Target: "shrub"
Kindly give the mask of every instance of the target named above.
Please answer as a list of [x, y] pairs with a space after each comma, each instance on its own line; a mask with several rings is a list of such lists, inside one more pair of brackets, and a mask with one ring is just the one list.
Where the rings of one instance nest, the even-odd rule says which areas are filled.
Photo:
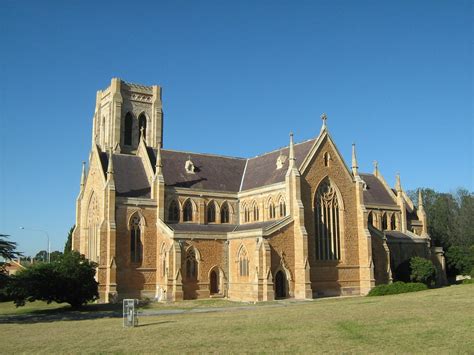
[[472, 279], [464, 279], [462, 282], [462, 284], [474, 284], [474, 279], [470, 278]]
[[84, 256], [76, 252], [72, 252], [61, 256], [58, 260], [52, 263], [41, 263], [35, 264], [19, 272], [11, 277], [6, 288], [8, 296], [13, 300], [16, 306], [23, 306], [26, 301], [32, 302], [38, 300], [46, 301], [48, 303], [54, 302], [61, 303], [65, 302], [76, 308], [81, 306], [88, 302], [98, 298], [98, 283], [94, 280], [96, 264], [87, 260]]
[[403, 293], [422, 291], [427, 289], [427, 286], [423, 283], [406, 283], [399, 281], [389, 284], [379, 285], [375, 287], [369, 292], [368, 296], [378, 296], [391, 295]]
[[410, 280], [416, 282], [420, 282], [425, 284], [430, 287], [435, 282], [436, 274], [436, 269], [431, 260], [419, 257], [412, 257], [410, 260], [410, 270], [411, 268]]

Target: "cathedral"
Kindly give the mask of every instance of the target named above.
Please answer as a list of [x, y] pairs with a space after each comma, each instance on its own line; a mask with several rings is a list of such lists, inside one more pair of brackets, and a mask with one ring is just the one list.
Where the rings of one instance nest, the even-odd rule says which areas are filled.
[[163, 116], [161, 87], [131, 84], [115, 77], [105, 90], [97, 92], [88, 169], [83, 163], [79, 195], [76, 202], [76, 221], [72, 247], [97, 264], [97, 277], [101, 302], [114, 302], [124, 298], [149, 298], [166, 301], [215, 297], [246, 301], [265, 301], [284, 298], [305, 299], [336, 295], [365, 295], [374, 285], [391, 282], [409, 258], [416, 255], [431, 259], [440, 270], [444, 269], [443, 250], [431, 246], [421, 194], [416, 207], [402, 187], [399, 175], [394, 188], [389, 187], [375, 163], [373, 174], [359, 172], [354, 144], [350, 168], [345, 162], [328, 130], [324, 113], [320, 133], [312, 139], [296, 143], [290, 133], [288, 146], [251, 158], [240, 158], [165, 149], [163, 142]]

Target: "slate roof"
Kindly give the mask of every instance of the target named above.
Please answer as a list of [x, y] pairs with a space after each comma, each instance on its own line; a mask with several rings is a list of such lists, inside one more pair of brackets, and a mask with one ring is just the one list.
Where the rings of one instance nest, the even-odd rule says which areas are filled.
[[375, 175], [371, 174], [360, 174], [361, 178], [364, 180], [367, 185], [367, 189], [365, 190], [363, 195], [365, 204], [377, 205], [381, 204], [384, 205], [388, 205], [396, 207], [397, 205], [383, 184]]
[[[147, 178], [141, 158], [133, 155], [119, 154], [113, 154], [114, 176], [116, 192], [117, 196], [128, 197], [134, 197], [151, 198], [151, 187]], [[107, 153], [101, 151], [100, 156], [104, 171], [107, 171], [109, 157]]]
[[[242, 186], [242, 190], [246, 190], [260, 187], [284, 181], [288, 168], [289, 147], [285, 147], [280, 150], [276, 150], [256, 157], [248, 159], [247, 166]], [[299, 143], [294, 145], [296, 164], [299, 166], [305, 158], [316, 139], [314, 139]], [[281, 152], [287, 158], [281, 169], [276, 170], [276, 162]]]
[[[248, 159], [196, 153], [183, 152], [163, 149], [161, 150], [162, 166], [165, 184], [169, 186], [231, 192], [237, 192], [241, 190], [246, 190], [260, 187], [284, 181], [288, 166], [289, 147], [285, 147], [253, 158]], [[295, 145], [295, 157], [297, 164], [301, 164], [316, 140], [312, 139]], [[189, 156], [196, 169], [194, 174], [187, 173], [185, 169], [185, 163]], [[281, 152], [287, 158], [281, 169], [276, 169], [276, 162]], [[155, 166], [156, 158], [156, 150], [148, 148], [148, 153], [152, 166]]]

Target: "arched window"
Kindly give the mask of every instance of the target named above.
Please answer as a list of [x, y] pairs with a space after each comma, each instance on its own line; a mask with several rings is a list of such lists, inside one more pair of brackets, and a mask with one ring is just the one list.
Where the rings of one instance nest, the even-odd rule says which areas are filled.
[[132, 145], [132, 139], [133, 121], [133, 117], [131, 113], [129, 112], [128, 112], [125, 117], [124, 128], [124, 145]]
[[254, 202], [253, 205], [252, 210], [253, 208], [253, 221], [258, 221], [259, 219], [259, 210], [256, 202]]
[[249, 276], [249, 261], [246, 249], [243, 247], [242, 247], [239, 253], [239, 275], [242, 277]]
[[193, 220], [193, 208], [191, 200], [188, 199], [184, 204], [183, 207], [183, 221], [186, 222], [192, 222]]
[[216, 210], [215, 203], [212, 201], [208, 204], [207, 209], [207, 221], [208, 223], [212, 223], [216, 222]]
[[274, 203], [271, 200], [269, 203], [269, 217], [270, 219], [274, 219], [276, 216], [276, 211]]
[[98, 225], [99, 219], [98, 220], [99, 214], [98, 201], [93, 192], [90, 199], [88, 208], [87, 225], [87, 258], [92, 261], [97, 262], [99, 261], [99, 255], [100, 237]]
[[139, 128], [138, 133], [138, 137], [140, 140], [140, 136], [143, 128], [143, 138], [146, 139], [146, 135], [147, 121], [146, 117], [144, 113], [141, 113], [139, 116], [138, 120]]
[[382, 230], [387, 230], [388, 226], [388, 218], [386, 213], [383, 213], [382, 220]]
[[390, 221], [390, 229], [392, 230], [396, 230], [397, 227], [396, 226], [395, 214], [394, 212], [391, 216]]
[[131, 262], [136, 263], [140, 263], [142, 260], [142, 252], [143, 246], [142, 248], [141, 231], [141, 221], [139, 216], [136, 215], [132, 217], [130, 224], [130, 256]]
[[279, 203], [280, 217], [282, 217], [286, 216], [286, 206], [285, 202], [282, 197]]
[[370, 211], [368, 214], [368, 225], [373, 226], [374, 226], [373, 217], [373, 213]]
[[224, 202], [221, 207], [220, 213], [221, 223], [229, 223], [229, 208], [227, 202]]
[[250, 210], [248, 206], [246, 205], [244, 205], [244, 222], [249, 222], [250, 220]]
[[170, 204], [168, 210], [168, 220], [171, 222], [179, 222], [179, 208], [178, 204], [176, 200], [172, 200]]
[[196, 257], [196, 252], [193, 247], [192, 247], [187, 250], [186, 257], [186, 275], [187, 279], [194, 280], [196, 280], [198, 275], [198, 263]]
[[340, 260], [340, 221], [341, 217], [339, 211], [339, 203], [335, 187], [326, 178], [317, 189], [315, 201], [315, 228], [317, 235], [317, 259], [322, 260]]

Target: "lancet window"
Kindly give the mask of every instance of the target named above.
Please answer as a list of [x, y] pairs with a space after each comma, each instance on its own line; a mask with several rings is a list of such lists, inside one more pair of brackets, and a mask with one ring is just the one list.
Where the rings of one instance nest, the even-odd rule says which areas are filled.
[[239, 254], [239, 274], [241, 277], [248, 276], [249, 276], [249, 259], [247, 253], [247, 252], [244, 247], [242, 247]]
[[216, 222], [216, 207], [214, 202], [210, 202], [208, 205], [207, 210], [207, 219], [208, 223], [212, 223]]
[[286, 204], [284, 200], [282, 199], [284, 198], [282, 198], [279, 203], [280, 217], [282, 217], [286, 216]]
[[176, 200], [172, 200], [170, 204], [168, 210], [168, 220], [171, 222], [179, 222], [179, 208], [178, 204]]
[[269, 217], [270, 219], [274, 219], [276, 216], [276, 212], [275, 205], [271, 200], [269, 203]]
[[144, 113], [142, 113], [139, 115], [138, 122], [139, 126], [138, 135], [139, 139], [143, 131], [143, 138], [146, 139], [146, 135], [147, 121], [146, 117]]
[[134, 215], [131, 220], [130, 225], [130, 256], [131, 262], [136, 263], [140, 263], [142, 260], [143, 249], [142, 236], [142, 231], [141, 220], [138, 215]]
[[192, 222], [193, 220], [193, 208], [191, 200], [188, 199], [184, 204], [183, 207], [183, 221], [186, 222]]
[[221, 219], [221, 223], [229, 223], [229, 208], [227, 202], [224, 202], [221, 207], [220, 214]]
[[329, 180], [325, 180], [317, 189], [315, 203], [315, 228], [317, 236], [317, 251], [316, 255], [318, 260], [339, 260], [341, 248], [340, 243], [340, 219], [341, 221], [340, 206], [335, 187], [331, 184]]
[[189, 248], [186, 254], [186, 276], [188, 279], [195, 280], [197, 279], [198, 271], [198, 264], [196, 256], [196, 252], [192, 246], [191, 248]]
[[128, 112], [125, 117], [124, 126], [124, 145], [132, 145], [132, 140], [133, 122], [133, 117], [131, 113], [129, 112]]

